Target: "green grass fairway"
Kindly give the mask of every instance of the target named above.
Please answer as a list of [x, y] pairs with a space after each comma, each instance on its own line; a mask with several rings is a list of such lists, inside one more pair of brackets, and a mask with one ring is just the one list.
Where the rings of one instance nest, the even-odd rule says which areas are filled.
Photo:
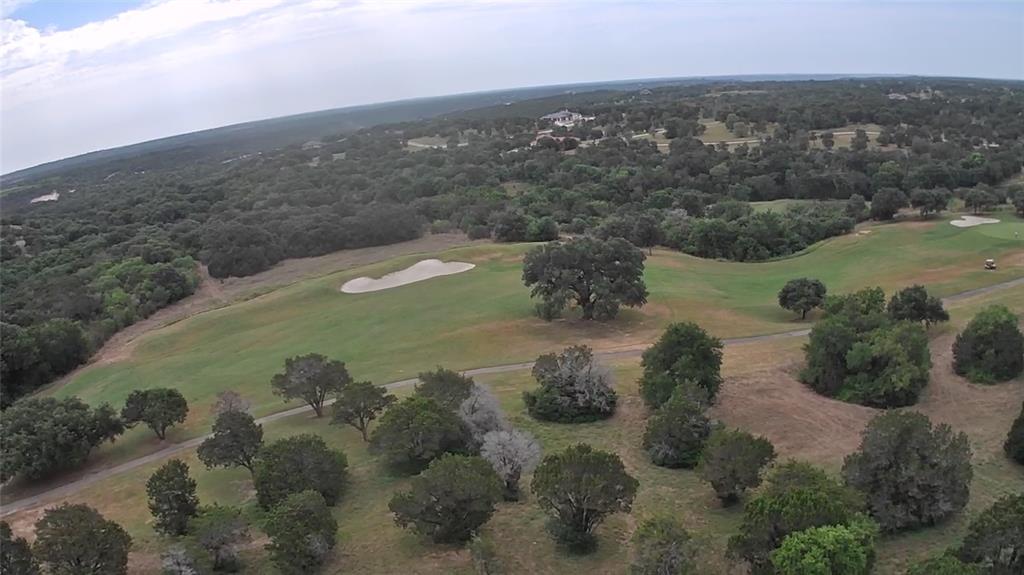
[[[1015, 221], [960, 230], [943, 221], [876, 226], [814, 246], [801, 255], [770, 263], [750, 264], [704, 260], [660, 249], [648, 261], [646, 279], [650, 292], [649, 304], [639, 311], [629, 310], [614, 322], [585, 324], [573, 319], [547, 323], [533, 317], [533, 303], [520, 280], [520, 256], [530, 245], [475, 246], [439, 253], [441, 259], [471, 261], [479, 267], [467, 273], [439, 278], [386, 291], [354, 295], [337, 291], [345, 280], [362, 275], [378, 276], [407, 266], [426, 256], [412, 256], [310, 280], [220, 310], [205, 313], [143, 337], [130, 359], [88, 369], [51, 394], [79, 396], [92, 403], [108, 402], [119, 406], [132, 389], [163, 386], [180, 388], [192, 406], [188, 422], [171, 432], [171, 441], [206, 432], [210, 422], [209, 407], [218, 391], [234, 388], [252, 401], [257, 416], [286, 408], [270, 391], [269, 381], [289, 356], [315, 352], [346, 361], [354, 377], [380, 383], [410, 377], [439, 365], [462, 369], [533, 359], [536, 355], [573, 343], [587, 343], [599, 349], [648, 343], [671, 321], [694, 320], [721, 338], [785, 331], [802, 325], [776, 304], [776, 293], [788, 279], [804, 276], [821, 278], [833, 293], [874, 285], [892, 288], [918, 282], [943, 295], [1024, 275], [1024, 245], [1012, 239], [1012, 230], [1024, 231], [1024, 222]], [[132, 451], [136, 442], [150, 441], [147, 430], [132, 431], [114, 449]], [[1003, 263], [999, 272], [982, 271], [982, 260], [993, 256]]]
[[[724, 556], [727, 538], [735, 532], [742, 518], [742, 505], [722, 509], [710, 489], [693, 471], [661, 469], [650, 464], [640, 445], [646, 411], [637, 393], [638, 364], [632, 359], [613, 365], [620, 402], [614, 417], [604, 422], [570, 425], [540, 423], [526, 415], [520, 393], [536, 385], [526, 370], [476, 378], [496, 392], [512, 426], [532, 431], [549, 454], [581, 441], [620, 454], [628, 470], [640, 483], [632, 514], [611, 516], [599, 529], [600, 545], [596, 554], [576, 557], [556, 548], [544, 531], [545, 517], [528, 494], [522, 503], [501, 504], [482, 534], [493, 541], [505, 573], [573, 573], [618, 574], [626, 571], [630, 557], [630, 536], [639, 521], [656, 514], [669, 514], [680, 519], [699, 543], [699, 572], [714, 575], [735, 572]], [[316, 433], [347, 455], [352, 480], [334, 514], [339, 523], [339, 545], [323, 573], [350, 573], [473, 574], [469, 551], [455, 547], [432, 545], [395, 526], [386, 507], [393, 492], [407, 488], [408, 478], [391, 475], [367, 449], [356, 431], [307, 416], [294, 416], [265, 425], [267, 440], [302, 433]], [[1024, 487], [1024, 470], [1002, 456], [997, 445], [975, 444], [975, 475], [967, 511], [938, 526], [903, 535], [883, 538], [879, 543], [877, 572], [882, 575], [899, 575], [911, 560], [938, 553], [961, 538], [971, 517], [1002, 495]], [[132, 573], [158, 574], [160, 553], [173, 541], [154, 533], [145, 501], [145, 481], [160, 464], [152, 464], [93, 486], [67, 499], [92, 505], [124, 526], [133, 537]], [[711, 414], [732, 426], [742, 426], [744, 407], [772, 404], [769, 396], [742, 397], [742, 391], [751, 376], [778, 382], [775, 389], [798, 385], [784, 366], [801, 357], [801, 340], [789, 339], [730, 347], [725, 352], [723, 401]], [[206, 470], [191, 451], [181, 457], [190, 465], [202, 502], [241, 505], [254, 524], [254, 544], [244, 551], [245, 573], [270, 573], [258, 527], [262, 513], [255, 504], [251, 483], [245, 470]], [[1024, 292], [1005, 290], [956, 303], [951, 309], [952, 323], [934, 329], [933, 336], [944, 337], [963, 326], [982, 306], [998, 302], [1024, 313]], [[970, 413], [979, 423], [969, 434], [990, 430], [1005, 433], [1007, 420], [992, 421], [978, 404], [945, 407]], [[782, 456], [809, 459], [836, 474], [845, 454], [842, 448], [815, 456], [790, 448]], [[8, 518], [19, 533], [39, 517], [39, 509], [23, 511]], [[806, 425], [808, 415], [793, 405], [791, 426], [780, 431], [784, 434]], [[943, 398], [918, 407], [930, 413], [941, 412]], [[854, 413], [865, 408], [835, 402]], [[995, 386], [1004, 389], [1024, 383], [1020, 380]], [[859, 429], [845, 429], [833, 432], [855, 436]]]

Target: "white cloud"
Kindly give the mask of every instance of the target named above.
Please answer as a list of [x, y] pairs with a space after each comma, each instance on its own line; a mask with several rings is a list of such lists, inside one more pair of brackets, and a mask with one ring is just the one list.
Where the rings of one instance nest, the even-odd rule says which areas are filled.
[[163, 0], [67, 31], [39, 30], [13, 17], [0, 21], [0, 169], [6, 171], [86, 151], [242, 121], [339, 106], [502, 87], [659, 76], [789, 72], [875, 72], [1024, 77], [1024, 53], [1019, 26], [1024, 10], [1021, 4], [956, 5], [813, 3], [619, 3], [576, 0], [464, 2], [440, 0], [377, 0], [336, 2], [321, 0]]

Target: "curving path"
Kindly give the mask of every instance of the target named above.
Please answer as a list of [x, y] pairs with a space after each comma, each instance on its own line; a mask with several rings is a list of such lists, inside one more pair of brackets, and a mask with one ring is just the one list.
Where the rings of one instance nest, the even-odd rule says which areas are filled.
[[[196, 447], [210, 435], [205, 435], [171, 445], [152, 453], [112, 467], [101, 469], [58, 487], [8, 503], [0, 508], [0, 517], [4, 517], [49, 501], [66, 497], [108, 478]], [[810, 328], [797, 330], [736, 338], [723, 339], [723, 344], [729, 346], [807, 336], [810, 332]], [[970, 290], [948, 296], [942, 300], [948, 303], [1024, 285], [1024, 277], [984, 287]], [[462, 373], [470, 376], [494, 374], [532, 369], [534, 361], [482, 367], [466, 370]], [[635, 346], [616, 350], [595, 351], [594, 355], [604, 360], [614, 360], [640, 357], [647, 346]], [[279, 412], [256, 419], [257, 423], [266, 423], [311, 411], [310, 406], [304, 405]], [[384, 386], [390, 390], [411, 386], [418, 382], [418, 377], [390, 382]], [[334, 399], [328, 399], [324, 405], [332, 404]]]

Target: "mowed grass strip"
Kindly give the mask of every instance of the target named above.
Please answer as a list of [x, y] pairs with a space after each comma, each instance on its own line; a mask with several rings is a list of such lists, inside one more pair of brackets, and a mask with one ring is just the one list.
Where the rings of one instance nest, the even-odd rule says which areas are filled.
[[[774, 262], [752, 264], [706, 260], [657, 249], [646, 265], [649, 304], [640, 310], [625, 310], [615, 322], [585, 323], [572, 319], [547, 323], [535, 318], [528, 290], [521, 283], [521, 257], [530, 245], [486, 245], [455, 249], [435, 255], [443, 260], [476, 262], [477, 269], [378, 292], [345, 295], [338, 290], [346, 280], [365, 275], [376, 277], [433, 256], [411, 256], [307, 281], [219, 310], [205, 313], [143, 337], [130, 359], [88, 369], [64, 386], [47, 392], [63, 396], [76, 395], [91, 403], [121, 405], [132, 389], [167, 386], [180, 389], [191, 405], [187, 423], [171, 431], [171, 442], [207, 432], [212, 419], [208, 410], [219, 390], [234, 389], [252, 401], [254, 414], [260, 416], [290, 407], [271, 393], [269, 382], [287, 357], [314, 352], [345, 361], [354, 377], [381, 383], [406, 378], [439, 365], [460, 369], [523, 361], [573, 343], [586, 343], [599, 350], [650, 343], [670, 321], [693, 320], [721, 338], [786, 331], [805, 325], [777, 306], [776, 293], [787, 280], [804, 276], [820, 278], [834, 294], [876, 284], [890, 290], [917, 282], [942, 295], [1024, 276], [1024, 245], [1012, 235], [1024, 227], [1020, 220], [961, 230], [939, 220], [925, 223], [879, 225], [819, 244], [799, 255]], [[127, 454], [154, 442], [148, 430], [132, 430], [114, 449]], [[1005, 264], [996, 272], [982, 271], [982, 260], [993, 256]]]

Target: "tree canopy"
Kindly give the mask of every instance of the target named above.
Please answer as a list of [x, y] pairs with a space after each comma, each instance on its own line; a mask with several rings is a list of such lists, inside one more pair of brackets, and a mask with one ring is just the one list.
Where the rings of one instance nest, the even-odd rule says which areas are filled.
[[875, 416], [863, 432], [859, 450], [845, 458], [842, 474], [847, 484], [861, 492], [866, 500], [868, 512], [875, 518], [884, 530], [889, 532], [932, 525], [961, 510], [967, 504], [972, 476], [971, 452], [966, 434], [956, 433], [946, 424], [933, 425], [927, 416], [919, 413], [894, 411]]
[[143, 390], [135, 390], [130, 393], [121, 412], [121, 417], [125, 424], [130, 427], [138, 423], [144, 423], [162, 440], [166, 438], [167, 428], [184, 421], [188, 413], [188, 404], [181, 392], [176, 389], [168, 388], [154, 388]]
[[607, 515], [618, 512], [629, 512], [639, 483], [626, 472], [621, 460], [617, 455], [594, 449], [586, 444], [576, 444], [562, 452], [546, 456], [534, 473], [531, 488], [540, 506], [551, 517], [547, 527], [555, 539], [574, 551], [586, 552], [593, 549], [597, 543], [593, 531]]
[[31, 551], [51, 575], [127, 575], [128, 554], [133, 540], [119, 524], [105, 518], [94, 509], [85, 504], [65, 504], [45, 510], [35, 525], [36, 538]]
[[187, 532], [189, 521], [198, 514], [199, 500], [196, 494], [196, 481], [191, 478], [188, 465], [178, 459], [172, 459], [158, 469], [151, 475], [146, 484], [149, 510], [154, 519], [154, 529], [168, 535], [182, 535]]
[[714, 399], [721, 384], [722, 342], [693, 323], [685, 322], [670, 324], [656, 343], [644, 351], [641, 362], [643, 373], [640, 383], [640, 393], [649, 407], [656, 408], [666, 402], [677, 388], [687, 382], [691, 382], [706, 391], [709, 401]]
[[331, 423], [350, 425], [359, 431], [363, 440], [368, 441], [368, 431], [370, 423], [376, 419], [381, 413], [397, 400], [394, 395], [387, 393], [386, 389], [366, 381], [360, 381], [345, 385], [338, 394], [337, 398], [332, 407], [332, 418]]
[[220, 413], [213, 426], [212, 435], [201, 443], [197, 450], [198, 458], [208, 467], [245, 467], [252, 475], [259, 452], [263, 445], [263, 429], [261, 424], [257, 424], [252, 416], [242, 411], [229, 410]]
[[710, 435], [701, 454], [698, 469], [698, 475], [712, 486], [718, 498], [726, 505], [734, 504], [746, 490], [758, 487], [761, 483], [762, 470], [775, 459], [776, 455], [774, 448], [770, 441], [763, 437], [756, 437], [745, 431], [725, 429], [717, 429]]
[[348, 482], [347, 458], [341, 451], [330, 449], [319, 435], [301, 434], [277, 440], [263, 447], [259, 452], [254, 469], [253, 478], [258, 501], [263, 508], [270, 509], [291, 495], [306, 490], [316, 491], [328, 505], [334, 506], [343, 494]]
[[954, 362], [952, 367], [956, 373], [978, 383], [993, 383], [1011, 379], [1024, 372], [1024, 336], [1018, 326], [1017, 316], [1004, 306], [994, 305], [979, 311], [964, 330], [958, 334], [953, 347]]
[[579, 308], [585, 320], [604, 320], [616, 317], [620, 306], [639, 307], [645, 303], [648, 294], [643, 278], [645, 254], [623, 238], [613, 238], [606, 241], [590, 237], [582, 237], [562, 242], [555, 242], [539, 246], [526, 253], [523, 265], [523, 282], [531, 291], [531, 297], [539, 297], [543, 302], [537, 307], [542, 317], [549, 318], [557, 317], [570, 302]]
[[323, 416], [323, 407], [328, 395], [339, 392], [353, 381], [343, 362], [329, 359], [319, 354], [314, 353], [286, 359], [284, 372], [274, 375], [271, 381], [273, 392], [287, 401], [293, 399], [301, 399], [313, 409], [317, 417]]
[[431, 462], [427, 469], [413, 479], [409, 491], [394, 494], [388, 506], [395, 515], [396, 523], [429, 537], [436, 543], [455, 543], [467, 541], [494, 513], [496, 503], [501, 500], [502, 487], [498, 476], [489, 463], [481, 458], [447, 454]]
[[568, 423], [590, 422], [609, 417], [614, 413], [618, 398], [612, 386], [612, 376], [610, 371], [595, 360], [591, 349], [586, 346], [572, 346], [557, 354], [546, 354], [538, 357], [531, 372], [540, 386], [537, 390], [524, 392], [523, 398], [530, 416], [541, 420]]
[[370, 447], [372, 451], [382, 454], [390, 464], [414, 472], [422, 470], [434, 459], [445, 453], [460, 453], [465, 449], [467, 441], [466, 433], [460, 420], [453, 412], [443, 407], [434, 400], [413, 396], [392, 405], [384, 414], [370, 436]]
[[788, 281], [780, 291], [778, 295], [778, 300], [780, 307], [800, 314], [801, 319], [805, 319], [808, 312], [822, 305], [827, 291], [825, 285], [817, 279], [799, 278]]
[[305, 490], [289, 494], [271, 511], [263, 528], [271, 541], [265, 546], [269, 552], [271, 561], [283, 575], [304, 575], [315, 572], [320, 568], [337, 542], [337, 524], [323, 496], [315, 490]]

